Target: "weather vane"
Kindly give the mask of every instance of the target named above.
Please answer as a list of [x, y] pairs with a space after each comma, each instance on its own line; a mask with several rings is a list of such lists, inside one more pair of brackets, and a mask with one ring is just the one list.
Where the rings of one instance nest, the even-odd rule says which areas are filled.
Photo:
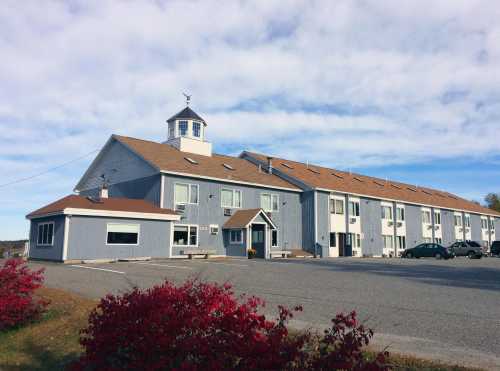
[[192, 95], [189, 95], [183, 92], [183, 94], [186, 98], [186, 105], [189, 106], [191, 98]]

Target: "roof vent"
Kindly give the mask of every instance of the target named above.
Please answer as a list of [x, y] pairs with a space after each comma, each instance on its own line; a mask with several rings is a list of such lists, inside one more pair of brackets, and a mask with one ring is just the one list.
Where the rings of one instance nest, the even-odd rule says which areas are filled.
[[105, 202], [101, 199], [90, 196], [85, 197], [91, 202], [101, 204]]
[[332, 172], [332, 175], [340, 179], [341, 179], [345, 178], [341, 175], [334, 172]]
[[228, 169], [229, 170], [234, 171], [235, 169], [234, 167], [226, 163], [223, 163], [224, 168]]
[[407, 187], [407, 189], [413, 192], [417, 192], [417, 190], [416, 189], [411, 187]]
[[318, 174], [320, 174], [320, 172], [316, 170], [309, 167], [306, 169], [313, 173]]
[[292, 166], [286, 163], [281, 163], [281, 165], [289, 169], [294, 169]]
[[185, 160], [192, 164], [197, 164], [199, 163], [195, 160], [189, 157], [184, 157]]
[[391, 183], [391, 186], [398, 189], [402, 189], [403, 188], [393, 183]]
[[357, 180], [359, 182], [365, 182], [363, 180], [358, 177], [353, 177], [353, 179]]
[[375, 180], [373, 182], [378, 185], [384, 187], [385, 186], [384, 183], [379, 182]]
[[432, 193], [426, 190], [422, 190], [422, 192], [429, 195], [434, 195]]

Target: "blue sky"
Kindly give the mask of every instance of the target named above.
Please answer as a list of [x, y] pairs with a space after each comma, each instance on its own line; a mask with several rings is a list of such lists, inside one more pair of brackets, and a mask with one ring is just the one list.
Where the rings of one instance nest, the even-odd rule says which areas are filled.
[[[500, 192], [500, 9], [493, 1], [404, 1], [404, 8], [399, 1], [288, 1], [285, 8], [282, 1], [75, 1], [22, 2], [6, 0], [0, 10], [0, 185], [47, 170], [100, 148], [113, 132], [162, 142], [166, 136], [165, 120], [184, 106], [183, 90], [193, 94], [193, 108], [209, 122], [208, 135], [219, 153], [237, 154], [244, 149], [265, 152], [275, 155], [451, 191], [469, 199], [481, 200], [487, 192]], [[0, 239], [22, 238], [27, 235], [26, 213], [71, 192], [92, 159], [91, 155], [44, 175], [0, 189]]]

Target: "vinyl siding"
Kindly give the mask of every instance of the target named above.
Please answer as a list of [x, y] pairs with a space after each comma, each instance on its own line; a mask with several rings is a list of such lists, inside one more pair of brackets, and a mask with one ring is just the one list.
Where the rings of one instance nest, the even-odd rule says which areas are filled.
[[482, 238], [481, 233], [481, 219], [480, 215], [475, 214], [471, 214], [471, 239], [476, 242], [481, 243]]
[[[65, 218], [62, 214], [58, 216], [48, 217], [36, 219], [32, 219], [30, 225], [30, 236], [29, 240], [30, 246], [29, 258], [47, 260], [62, 261], [64, 238]], [[54, 241], [53, 246], [38, 246], [37, 239], [38, 223], [54, 222]]]
[[[148, 257], [159, 258], [168, 257], [171, 229], [170, 231], [171, 222], [166, 221], [130, 219], [78, 216], [71, 216], [69, 227], [68, 250], [67, 260], [105, 259]], [[140, 224], [140, 231], [138, 245], [107, 245], [107, 223], [128, 224]]]
[[329, 257], [329, 235], [330, 229], [329, 196], [330, 194], [326, 192], [316, 192], [317, 202], [317, 234], [318, 252], [320, 252], [322, 257]]
[[119, 183], [123, 183], [134, 179], [145, 178], [158, 173], [156, 169], [121, 143], [113, 139], [103, 149], [89, 169], [87, 174], [83, 176], [78, 185], [79, 191], [90, 190], [98, 188], [102, 185], [101, 175], [105, 175], [106, 179], [112, 184]]
[[[179, 224], [199, 225], [199, 249], [205, 249], [216, 250], [216, 255], [234, 255], [234, 247], [227, 244], [222, 227], [230, 216], [224, 216], [224, 210], [221, 205], [221, 190], [224, 188], [242, 191], [242, 209], [260, 208], [260, 197], [261, 193], [279, 194], [279, 211], [272, 213], [271, 218], [279, 230], [279, 250], [302, 249], [302, 221], [301, 194], [297, 192], [293, 192], [257, 187], [206, 180], [188, 177], [182, 177], [163, 174], [164, 180], [164, 208], [174, 208], [174, 186], [176, 182], [181, 183], [196, 184], [199, 188], [199, 203], [195, 205], [188, 204]], [[211, 235], [209, 229], [210, 224], [219, 225], [219, 235]], [[187, 247], [173, 247], [173, 255], [177, 255]]]
[[454, 225], [454, 212], [450, 210], [441, 210], [441, 216], [443, 245], [448, 246], [455, 242]]
[[[146, 200], [157, 206], [160, 206], [161, 192], [161, 174], [156, 174], [148, 177], [135, 179], [121, 183], [111, 184], [108, 187], [109, 197], [121, 197]], [[99, 193], [99, 188], [94, 188], [80, 192], [81, 195], [86, 196], [91, 196], [96, 197]]]
[[314, 191], [306, 191], [301, 196], [301, 205], [302, 213], [301, 224], [301, 228], [303, 239], [303, 243], [302, 245], [304, 250], [314, 253], [315, 247], [315, 221], [314, 196]]
[[423, 241], [422, 226], [421, 207], [419, 206], [405, 204], [406, 218], [406, 238], [407, 248], [412, 248], [414, 247]]
[[383, 252], [382, 230], [381, 221], [381, 204], [379, 200], [364, 198], [360, 198], [360, 207], [361, 229], [364, 237], [362, 240], [362, 254], [368, 256], [381, 256]]

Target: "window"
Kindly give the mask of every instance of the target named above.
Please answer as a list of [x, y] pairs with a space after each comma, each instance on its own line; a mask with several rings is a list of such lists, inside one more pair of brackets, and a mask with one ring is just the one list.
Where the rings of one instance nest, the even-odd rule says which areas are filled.
[[171, 139], [175, 137], [175, 122], [170, 122], [168, 126], [169, 130], [169, 139]]
[[422, 213], [422, 223], [427, 224], [431, 224], [431, 212], [426, 210], [423, 210]]
[[237, 230], [230, 230], [230, 243], [235, 244], [241, 244], [243, 240], [242, 238], [242, 234], [243, 234], [241, 229]]
[[481, 228], [484, 229], [488, 229], [488, 220], [483, 218], [481, 220]]
[[382, 215], [382, 219], [392, 220], [392, 207], [390, 206], [381, 206]]
[[192, 184], [175, 183], [174, 188], [174, 194], [175, 204], [198, 204], [198, 196], [199, 189], [198, 185]]
[[349, 204], [349, 215], [352, 216], [359, 216], [360, 214], [360, 206], [359, 202], [350, 201]]
[[221, 206], [224, 208], [241, 208], [242, 201], [241, 198], [241, 191], [237, 190], [227, 189], [222, 189], [221, 192]]
[[198, 230], [197, 226], [181, 225], [174, 225], [173, 245], [182, 246], [198, 246]]
[[454, 215], [454, 225], [458, 227], [461, 227], [462, 225], [462, 216], [460, 215]]
[[193, 122], [193, 136], [199, 138], [201, 135], [201, 124], [198, 122]]
[[188, 128], [188, 121], [179, 121], [179, 135], [182, 136], [187, 136]]
[[436, 237], [434, 242], [441, 245], [442, 243], [442, 238], [440, 238]]
[[330, 212], [333, 214], [343, 215], [344, 213], [344, 201], [339, 199], [330, 199]]
[[217, 235], [219, 232], [219, 226], [217, 225], [210, 225], [210, 234], [213, 235]]
[[107, 224], [107, 245], [137, 245], [139, 240], [140, 224], [113, 224], [109, 223], [111, 224]]
[[361, 236], [360, 234], [356, 234], [356, 247], [361, 248]]
[[279, 195], [275, 194], [261, 194], [261, 207], [264, 211], [269, 212], [278, 212], [279, 210]]
[[465, 215], [465, 227], [470, 227], [471, 223], [470, 225], [470, 215]]
[[271, 230], [271, 246], [274, 247], [278, 247], [279, 245], [279, 241], [278, 243], [279, 237], [279, 235], [278, 230]]
[[336, 247], [336, 233], [332, 232], [331, 234], [330, 232], [330, 245], [328, 246], [332, 247]]
[[398, 250], [404, 250], [406, 247], [406, 237], [404, 236], [397, 236], [396, 239], [396, 246]]
[[493, 219], [490, 219], [490, 230], [493, 231], [495, 230], [495, 226], [494, 221]]
[[434, 214], [434, 224], [439, 225], [441, 225], [441, 213], [435, 211]]
[[37, 245], [42, 246], [53, 246], [54, 238], [54, 222], [48, 222], [46, 223], [42, 223], [38, 224], [37, 239]]
[[405, 211], [404, 207], [397, 207], [396, 212], [397, 210], [397, 221], [404, 221], [405, 219]]
[[393, 247], [393, 237], [389, 235], [382, 235], [383, 242], [384, 246], [384, 248], [388, 249], [392, 249]]

